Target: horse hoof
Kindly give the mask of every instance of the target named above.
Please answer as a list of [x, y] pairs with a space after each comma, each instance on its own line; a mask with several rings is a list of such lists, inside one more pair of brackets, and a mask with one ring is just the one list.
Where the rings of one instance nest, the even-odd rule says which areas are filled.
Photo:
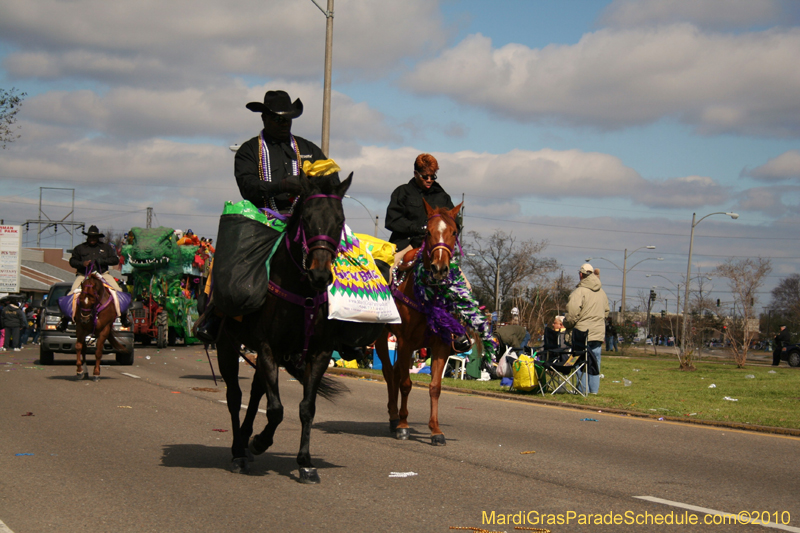
[[93, 376], [93, 382], [98, 382], [100, 378], [99, 376]]
[[390, 420], [390, 432], [395, 433], [399, 424], [400, 420], [398, 419], [394, 420]]
[[240, 457], [238, 458], [233, 458], [230, 467], [230, 472], [237, 474], [249, 474], [249, 469], [248, 462], [246, 457]]
[[437, 435], [432, 435], [431, 438], [431, 444], [434, 446], [446, 446], [446, 440], [444, 435], [443, 434], [439, 434]]
[[320, 484], [320, 478], [317, 472], [317, 469], [312, 467], [312, 468], [299, 468], [300, 482], [306, 484]]
[[401, 440], [408, 440], [409, 438], [410, 432], [409, 428], [397, 428], [396, 433], [396, 439]]
[[78, 374], [77, 372], [75, 379], [77, 381], [81, 381], [88, 375], [81, 372], [79, 372]]
[[250, 438], [248, 445], [248, 451], [254, 455], [260, 455], [264, 453], [269, 447], [269, 445], [263, 447], [258, 444], [256, 440], [256, 435]]

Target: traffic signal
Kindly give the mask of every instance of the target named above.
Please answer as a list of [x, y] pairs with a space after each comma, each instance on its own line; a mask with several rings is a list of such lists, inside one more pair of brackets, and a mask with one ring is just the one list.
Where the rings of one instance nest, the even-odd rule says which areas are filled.
[[716, 306], [719, 307], [720, 307], [720, 299], [717, 299], [716, 302]]
[[661, 310], [661, 314], [662, 318], [665, 317], [666, 317], [666, 310]]
[[655, 301], [657, 297], [656, 293], [655, 291], [651, 289], [650, 292], [650, 299], [651, 301]]

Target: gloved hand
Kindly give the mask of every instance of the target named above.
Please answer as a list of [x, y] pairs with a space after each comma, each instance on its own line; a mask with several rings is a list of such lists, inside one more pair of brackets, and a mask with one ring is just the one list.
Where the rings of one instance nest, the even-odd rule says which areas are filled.
[[427, 226], [425, 225], [414, 225], [411, 227], [411, 231], [412, 235], [425, 235], [427, 232]]
[[301, 178], [297, 176], [290, 176], [280, 181], [280, 189], [282, 193], [287, 193], [291, 195], [297, 195], [302, 194], [303, 190], [301, 182]]

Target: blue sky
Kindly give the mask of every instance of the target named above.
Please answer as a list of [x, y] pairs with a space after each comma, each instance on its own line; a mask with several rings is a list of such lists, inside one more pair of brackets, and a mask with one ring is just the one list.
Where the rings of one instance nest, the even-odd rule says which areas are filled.
[[[457, 202], [466, 195], [466, 228], [488, 234], [500, 228], [520, 239], [549, 240], [546, 252], [572, 274], [588, 256], [621, 264], [623, 252], [653, 243], [655, 251], [640, 250], [635, 257], [664, 257], [638, 266], [629, 276], [629, 296], [654, 285], [647, 273], [666, 276], [676, 283], [685, 271], [691, 215], [736, 210], [741, 218], [711, 217], [697, 227], [694, 267], [709, 271], [727, 257], [769, 256], [775, 268], [762, 292], [762, 306], [779, 278], [797, 271], [797, 207], [800, 202], [800, 103], [796, 59], [800, 54], [800, 5], [784, 0], [585, 0], [484, 2], [452, 0], [384, 3], [365, 0], [335, 1], [333, 103], [330, 156], [356, 175], [350, 193], [382, 220], [391, 189], [410, 179], [413, 159], [419, 152], [434, 152], [441, 164], [441, 183]], [[238, 199], [228, 147], [258, 134], [259, 120], [243, 106], [280, 87], [303, 100], [306, 112], [294, 124], [294, 133], [319, 143], [325, 19], [310, 0], [241, 1], [235, 10], [212, 0], [118, 3], [7, 0], [0, 5], [0, 86], [28, 92], [19, 120], [22, 137], [0, 153], [0, 217], [14, 224], [37, 218], [40, 187], [76, 188], [76, 219], [121, 231], [144, 222], [145, 207], [154, 207], [157, 223], [213, 236], [222, 201]], [[622, 274], [604, 260], [596, 258], [610, 299], [619, 299]], [[373, 232], [365, 207], [347, 200], [348, 223], [357, 231]], [[65, 193], [47, 191], [45, 212], [53, 219], [66, 215]], [[44, 244], [68, 246], [64, 235], [45, 234]], [[714, 279], [712, 289], [724, 299], [726, 282]]]

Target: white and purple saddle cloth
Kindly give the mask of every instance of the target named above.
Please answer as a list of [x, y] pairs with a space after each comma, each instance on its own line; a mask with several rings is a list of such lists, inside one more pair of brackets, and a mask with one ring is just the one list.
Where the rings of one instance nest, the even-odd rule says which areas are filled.
[[[116, 309], [117, 316], [120, 316], [126, 312], [130, 306], [133, 296], [129, 293], [115, 291], [104, 282], [106, 289], [110, 292], [112, 297], [106, 303], [101, 305], [96, 311], [97, 313], [113, 301]], [[58, 304], [62, 313], [67, 316], [74, 319], [79, 306], [77, 300], [80, 295], [80, 289], [66, 295], [58, 299]]]

